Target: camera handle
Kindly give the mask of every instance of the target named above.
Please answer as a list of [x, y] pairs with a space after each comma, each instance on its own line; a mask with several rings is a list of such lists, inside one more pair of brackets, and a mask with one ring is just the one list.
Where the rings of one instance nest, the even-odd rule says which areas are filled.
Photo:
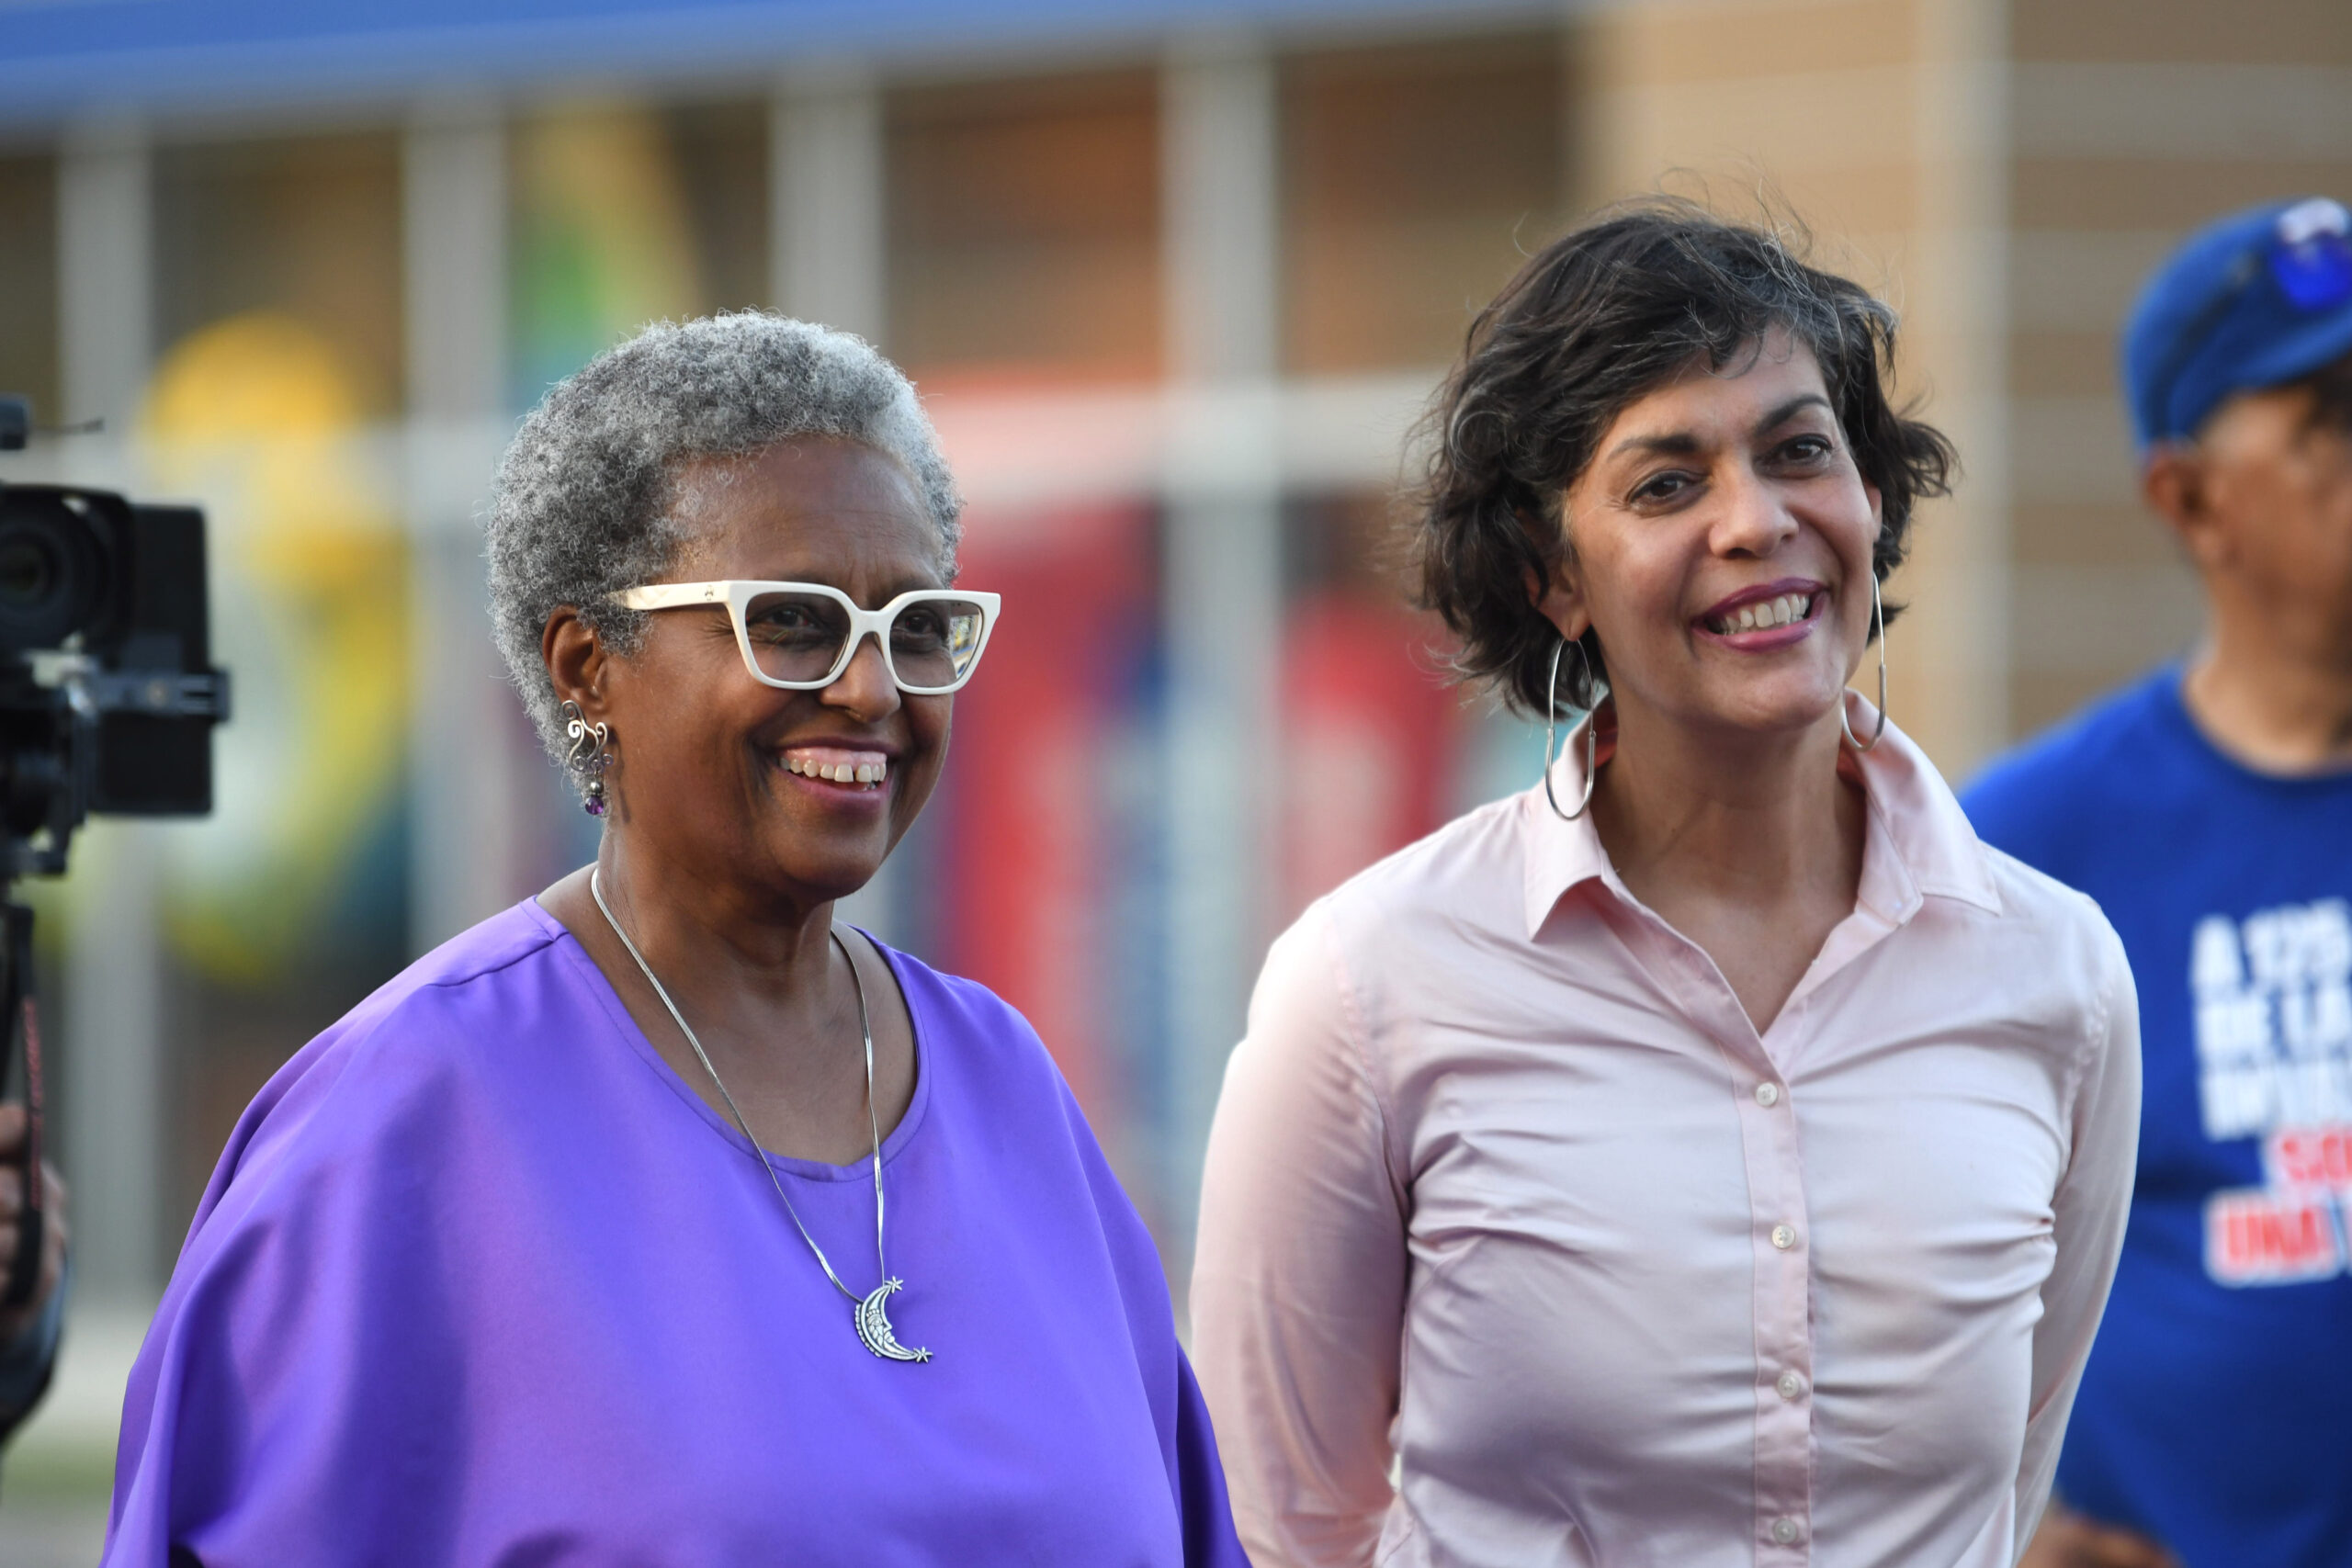
[[42, 1168], [45, 1139], [45, 1087], [32, 973], [32, 909], [12, 900], [0, 905], [0, 1027], [7, 1031], [9, 1056], [21, 1059], [27, 1128], [22, 1157], [22, 1207], [14, 1258], [6, 1260], [6, 1288], [0, 1292], [0, 1307], [14, 1309], [29, 1303], [38, 1287], [47, 1221]]

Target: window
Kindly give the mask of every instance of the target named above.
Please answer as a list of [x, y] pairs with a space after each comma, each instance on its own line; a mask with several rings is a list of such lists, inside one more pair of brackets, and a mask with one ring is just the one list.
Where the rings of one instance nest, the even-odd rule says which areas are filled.
[[893, 96], [887, 112], [890, 263], [888, 345], [895, 357], [917, 370], [1039, 371], [1092, 378], [1149, 378], [1159, 369], [1160, 309], [1156, 82], [1148, 73], [1126, 73], [911, 90]]

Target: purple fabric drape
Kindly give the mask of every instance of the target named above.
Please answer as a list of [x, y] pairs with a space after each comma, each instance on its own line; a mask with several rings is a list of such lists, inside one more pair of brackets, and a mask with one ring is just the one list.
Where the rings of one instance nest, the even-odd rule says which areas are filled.
[[[744, 1142], [660, 1059], [582, 948], [535, 902], [524, 902], [424, 957], [296, 1055], [246, 1111], [219, 1164], [129, 1385], [106, 1563], [164, 1568], [177, 1549], [208, 1564], [933, 1564], [1241, 1565], [1212, 1435], [1175, 1333], [1159, 1258], [1046, 1054], [1023, 1019], [984, 989], [892, 953], [919, 1036], [915, 1098], [884, 1146], [893, 1323], [929, 1364], [888, 1363], [870, 1355]], [[801, 1215], [853, 1289], [876, 1283], [871, 1167], [777, 1161]]]

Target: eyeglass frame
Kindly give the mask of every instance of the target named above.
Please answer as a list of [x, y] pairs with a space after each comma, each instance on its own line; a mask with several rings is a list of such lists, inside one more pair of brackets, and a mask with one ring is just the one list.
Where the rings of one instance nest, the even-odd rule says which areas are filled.
[[[817, 582], [754, 580], [716, 580], [697, 582], [645, 584], [618, 592], [612, 601], [622, 607], [638, 611], [707, 606], [726, 608], [748, 671], [762, 684], [782, 690], [814, 691], [827, 688], [842, 677], [866, 637], [872, 635], [895, 687], [909, 695], [944, 695], [959, 690], [976, 672], [1001, 609], [999, 593], [958, 589], [913, 590], [901, 593], [876, 610], [865, 610], [839, 588]], [[752, 598], [774, 592], [812, 593], [836, 602], [849, 616], [849, 630], [833, 667], [823, 678], [812, 681], [791, 681], [769, 676], [761, 669], [749, 638], [746, 612]], [[979, 640], [963, 673], [945, 686], [918, 686], [900, 679], [887, 637], [891, 622], [909, 604], [931, 600], [977, 604], [983, 613]]]

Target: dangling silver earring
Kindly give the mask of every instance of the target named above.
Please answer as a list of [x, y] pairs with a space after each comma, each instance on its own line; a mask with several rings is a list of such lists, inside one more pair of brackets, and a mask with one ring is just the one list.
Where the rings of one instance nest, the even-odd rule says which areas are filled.
[[1859, 752], [1867, 752], [1872, 750], [1883, 735], [1887, 722], [1887, 680], [1885, 658], [1885, 637], [1883, 607], [1877, 574], [1873, 569], [1871, 578], [1873, 602], [1873, 615], [1878, 653], [1877, 705], [1877, 724], [1868, 743], [1856, 738], [1847, 718], [1845, 705], [1840, 698], [1840, 722], [1847, 742]]
[[591, 816], [602, 818], [606, 812], [606, 790], [602, 775], [611, 762], [609, 724], [600, 721], [591, 725], [578, 703], [566, 699], [560, 709], [566, 721], [565, 734], [572, 743], [565, 762], [579, 776], [584, 809]]
[[[1548, 684], [1543, 782], [1548, 803], [1558, 817], [1570, 822], [1581, 817], [1589, 807], [1597, 778], [1597, 710], [1606, 690], [1596, 690], [1590, 661], [1580, 642], [1563, 636], [1552, 660]], [[1588, 714], [1584, 791], [1576, 811], [1562, 810], [1554, 789], [1553, 779], [1558, 705], [1558, 677], [1562, 654], [1572, 645], [1577, 649], [1584, 686], [1592, 695], [1592, 705]]]

